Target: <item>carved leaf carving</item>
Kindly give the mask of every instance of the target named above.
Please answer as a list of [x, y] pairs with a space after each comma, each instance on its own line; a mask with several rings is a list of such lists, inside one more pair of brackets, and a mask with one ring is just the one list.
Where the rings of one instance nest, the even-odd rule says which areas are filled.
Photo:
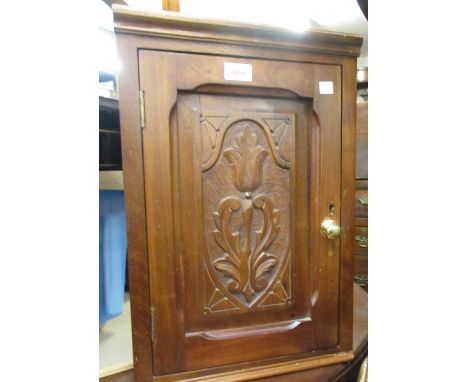
[[260, 290], [266, 286], [267, 280], [262, 276], [278, 263], [276, 257], [266, 254], [265, 252], [273, 242], [277, 236], [280, 228], [279, 221], [279, 211], [273, 208], [272, 203], [269, 198], [263, 195], [259, 195], [254, 200], [255, 207], [263, 210], [263, 224], [260, 230], [256, 231], [256, 240], [254, 252], [252, 257], [253, 267], [255, 274], [255, 279], [252, 281], [255, 289]]
[[265, 253], [262, 253], [257, 262], [257, 266], [255, 269], [255, 277], [257, 280], [263, 276], [263, 274], [267, 272], [273, 267], [277, 264], [278, 260], [273, 256], [269, 255]]
[[[254, 297], [256, 292], [264, 290], [269, 285], [265, 274], [270, 271], [278, 264], [278, 259], [275, 255], [269, 254], [266, 251], [276, 237], [279, 231], [279, 211], [273, 208], [270, 199], [263, 195], [259, 195], [252, 201], [246, 199], [241, 201], [234, 197], [222, 200], [218, 208], [218, 212], [214, 214], [216, 229], [213, 233], [216, 241], [226, 254], [214, 262], [214, 267], [230, 280], [228, 284], [228, 290], [233, 293], [241, 293], [249, 303]], [[241, 208], [245, 230], [245, 237], [243, 246], [241, 248], [239, 232], [232, 232], [230, 218], [233, 211]], [[256, 231], [257, 240], [253, 246], [250, 245], [251, 221], [254, 208], [262, 210], [264, 219], [261, 229]]]
[[239, 270], [232, 262], [225, 260], [220, 260], [215, 263], [215, 268], [236, 280], [239, 284], [240, 281], [240, 275]]
[[254, 203], [256, 207], [262, 209], [264, 213], [263, 217], [264, 217], [263, 225], [261, 230], [256, 231], [256, 235], [257, 239], [256, 246], [258, 249], [260, 251], [269, 247], [269, 246], [276, 237], [278, 233], [279, 227], [279, 211], [273, 208], [272, 202], [266, 196], [260, 195], [254, 199]]
[[230, 218], [232, 212], [238, 210], [241, 205], [239, 199], [230, 197], [222, 200], [218, 209], [218, 213], [214, 214], [215, 223], [217, 230], [214, 231], [213, 234], [217, 243], [223, 250], [227, 254], [224, 258], [215, 262], [214, 267], [229, 277], [233, 279], [228, 286], [231, 291], [237, 291], [241, 283], [240, 262], [241, 251], [240, 246], [240, 240], [238, 232], [233, 233], [231, 229]]

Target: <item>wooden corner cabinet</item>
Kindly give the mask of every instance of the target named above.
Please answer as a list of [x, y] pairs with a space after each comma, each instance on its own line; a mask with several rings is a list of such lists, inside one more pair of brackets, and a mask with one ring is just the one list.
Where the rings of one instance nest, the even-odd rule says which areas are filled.
[[127, 220], [135, 377], [135, 381], [247, 381], [349, 361], [353, 358], [353, 283], [356, 87], [356, 60], [362, 40], [359, 36], [310, 31], [300, 34], [272, 27], [197, 19], [138, 11], [122, 6], [114, 6], [115, 30], [123, 68], [119, 78], [122, 148]]

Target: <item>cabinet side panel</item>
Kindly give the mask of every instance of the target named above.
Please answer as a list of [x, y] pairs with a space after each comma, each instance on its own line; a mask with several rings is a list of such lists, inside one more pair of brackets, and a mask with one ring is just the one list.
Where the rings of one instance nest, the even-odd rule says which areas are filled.
[[355, 58], [346, 58], [343, 62], [342, 71], [343, 85], [342, 102], [343, 106], [342, 119], [342, 198], [341, 202], [342, 246], [340, 270], [340, 349], [344, 351], [352, 349], [353, 311], [353, 259], [354, 237], [354, 212], [355, 190], [355, 161], [356, 127], [356, 72], [357, 70]]
[[133, 353], [135, 380], [143, 382], [152, 381], [151, 334], [150, 307], [147, 248], [145, 208], [145, 199], [141, 134], [139, 114], [138, 59], [134, 36], [117, 34], [117, 43], [119, 55], [123, 60], [126, 70], [119, 72], [120, 116], [122, 143], [123, 172], [124, 178], [126, 221], [128, 241], [128, 268], [131, 302]]
[[[174, 148], [171, 141], [171, 117], [176, 105], [176, 92], [175, 81], [176, 65], [175, 54], [149, 51], [139, 51], [140, 87], [145, 93], [145, 106], [146, 126], [143, 132], [145, 187], [148, 244], [149, 280], [151, 288], [151, 300], [155, 312], [153, 341], [153, 371], [156, 375], [172, 373], [180, 370], [181, 366], [183, 336], [183, 316], [178, 308], [181, 287], [176, 286], [180, 270], [176, 257], [178, 222], [175, 217], [174, 180], [173, 156]], [[177, 120], [172, 120], [176, 124]]]

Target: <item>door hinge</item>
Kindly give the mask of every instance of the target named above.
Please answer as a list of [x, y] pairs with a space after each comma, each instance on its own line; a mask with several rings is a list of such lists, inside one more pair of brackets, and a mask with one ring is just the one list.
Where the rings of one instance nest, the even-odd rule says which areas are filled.
[[144, 90], [140, 90], [139, 92], [140, 112], [140, 125], [143, 130], [146, 126], [146, 121], [145, 102], [145, 94]]
[[156, 316], [155, 307], [153, 306], [150, 307], [151, 321], [151, 341], [154, 342], [155, 342], [156, 336], [155, 332], [156, 330]]

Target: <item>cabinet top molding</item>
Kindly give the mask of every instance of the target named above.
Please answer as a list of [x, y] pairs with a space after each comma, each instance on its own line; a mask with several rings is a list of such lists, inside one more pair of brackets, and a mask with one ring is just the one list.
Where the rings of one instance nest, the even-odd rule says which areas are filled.
[[136, 9], [121, 5], [113, 5], [115, 32], [154, 36], [177, 39], [213, 42], [217, 43], [279, 48], [327, 54], [351, 56], [359, 56], [363, 39], [360, 35], [316, 30], [310, 29], [304, 32], [297, 32], [284, 28], [258, 24], [245, 23], [223, 20], [188, 17], [173, 13], [159, 13]]

